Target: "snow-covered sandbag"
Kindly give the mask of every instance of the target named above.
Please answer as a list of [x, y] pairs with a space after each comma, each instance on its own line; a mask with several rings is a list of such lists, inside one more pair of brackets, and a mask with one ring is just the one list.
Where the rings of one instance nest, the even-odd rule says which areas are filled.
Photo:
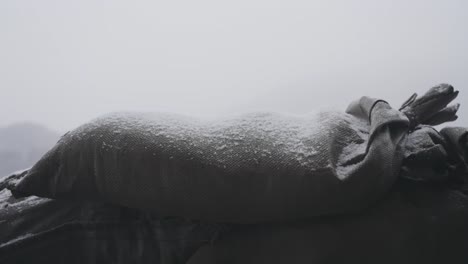
[[409, 123], [405, 115], [393, 109], [384, 101], [364, 97], [349, 107], [347, 112], [325, 112], [304, 116], [291, 116], [268, 113], [251, 114], [223, 121], [199, 121], [179, 116], [159, 114], [113, 114], [96, 119], [64, 135], [54, 148], [43, 157], [12, 190], [18, 195], [35, 195], [44, 197], [104, 201], [139, 209], [154, 211], [167, 216], [177, 216], [214, 221], [245, 223], [297, 219], [321, 215], [354, 211], [372, 204], [389, 189], [398, 175], [402, 158], [401, 143], [408, 131]]
[[265, 113], [247, 115], [228, 120], [205, 122], [172, 115], [136, 114], [113, 114], [90, 122], [67, 134], [16, 184], [12, 180], [9, 187], [16, 196], [35, 195], [53, 198], [106, 201], [134, 208], [153, 211], [165, 216], [179, 216], [204, 220], [243, 223], [288, 220], [355, 211], [373, 203], [389, 189], [399, 173], [404, 154], [402, 149], [406, 144], [407, 135], [419, 125], [429, 124], [433, 125], [456, 119], [457, 105], [446, 107], [458, 94], [451, 85], [443, 84], [431, 89], [419, 99], [415, 94], [398, 111], [391, 108], [386, 102], [364, 97], [350, 105], [346, 112], [326, 112], [299, 117]]

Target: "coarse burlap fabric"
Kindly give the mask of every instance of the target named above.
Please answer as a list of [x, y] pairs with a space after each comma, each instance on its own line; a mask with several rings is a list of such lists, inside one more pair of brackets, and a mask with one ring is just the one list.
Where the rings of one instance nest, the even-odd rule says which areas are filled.
[[8, 190], [0, 190], [0, 263], [11, 264], [21, 263], [48, 264], [84, 264], [90, 264], [113, 263], [117, 264], [138, 263], [185, 263], [201, 245], [211, 243], [229, 229], [225, 225], [204, 223], [181, 219], [163, 219], [151, 213], [142, 212], [138, 210], [96, 202], [82, 202], [46, 199], [32, 196], [18, 199], [12, 198]]
[[134, 208], [152, 211], [165, 216], [177, 216], [219, 222], [246, 223], [282, 221], [355, 211], [374, 203], [391, 187], [398, 175], [403, 156], [401, 148], [409, 129], [408, 120], [402, 113], [393, 109], [384, 101], [364, 97], [350, 105], [346, 112], [323, 112], [307, 116], [289, 116], [267, 113], [252, 114], [221, 121], [198, 121], [178, 116], [159, 114], [113, 114], [92, 121], [66, 134], [27, 174], [19, 183], [9, 188], [17, 195], [34, 195], [51, 198], [103, 201]]
[[455, 264], [464, 264], [468, 262], [468, 200], [468, 192], [461, 192], [458, 188], [453, 189], [444, 184], [432, 185], [400, 178], [392, 187], [391, 191], [378, 203], [357, 214], [321, 217], [305, 221], [251, 225], [243, 225], [227, 233], [212, 244], [203, 245], [187, 264], [210, 264], [219, 263], [242, 264], [281, 264], [285, 263], [298, 264], [303, 263], [324, 264], [349, 263], [372, 264], [413, 264], [417, 263], [432, 264], [450, 263]]
[[[188, 264], [231, 263], [266, 263], [270, 264], [281, 263], [312, 263], [316, 264], [335, 263], [374, 263], [385, 264], [402, 263], [407, 264], [422, 263], [429, 264], [450, 263], [465, 264], [468, 260], [468, 188], [467, 152], [468, 148], [468, 128], [458, 127], [447, 127], [441, 130], [440, 135], [435, 135], [436, 131], [424, 125], [411, 133], [406, 144], [406, 158], [411, 160], [402, 166], [407, 168], [404, 175], [398, 179], [389, 192], [380, 202], [357, 214], [320, 217], [305, 221], [248, 225], [233, 228], [214, 243], [203, 245], [190, 260]], [[451, 172], [448, 178], [445, 171], [440, 169], [440, 162], [445, 162]], [[446, 157], [440, 158], [439, 147], [443, 147]], [[442, 141], [443, 145], [435, 144]]]

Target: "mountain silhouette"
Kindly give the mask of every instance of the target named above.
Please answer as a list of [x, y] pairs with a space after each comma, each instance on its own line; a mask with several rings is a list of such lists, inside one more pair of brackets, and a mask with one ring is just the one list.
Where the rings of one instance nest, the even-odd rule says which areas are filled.
[[0, 127], [0, 178], [6, 176], [15, 171], [27, 168], [33, 165], [38, 160], [56, 143], [59, 138], [59, 134], [39, 124], [33, 123], [25, 122], [23, 123], [18, 123], [5, 127]]

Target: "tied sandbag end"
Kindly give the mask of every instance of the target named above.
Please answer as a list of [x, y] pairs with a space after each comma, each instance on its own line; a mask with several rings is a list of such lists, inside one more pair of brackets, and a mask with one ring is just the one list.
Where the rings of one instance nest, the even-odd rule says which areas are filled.
[[433, 125], [433, 126], [456, 120], [457, 118], [456, 114], [459, 108], [459, 105], [449, 106], [447, 105], [457, 97], [459, 92], [451, 85], [443, 83], [432, 88], [422, 96], [418, 98], [417, 94], [414, 94], [401, 106], [400, 111], [406, 115], [410, 121], [410, 127], [412, 131], [419, 125]]
[[16, 186], [19, 182], [22, 179], [26, 176], [29, 170], [30, 169], [26, 169], [14, 173], [8, 176], [7, 176], [0, 180], [0, 191], [4, 189], [8, 189], [10, 190]]

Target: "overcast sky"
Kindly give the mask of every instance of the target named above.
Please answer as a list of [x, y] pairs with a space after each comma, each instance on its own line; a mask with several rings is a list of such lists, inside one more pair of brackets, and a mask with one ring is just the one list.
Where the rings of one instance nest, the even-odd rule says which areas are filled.
[[437, 83], [448, 82], [461, 91], [458, 101], [462, 103], [460, 125], [468, 125], [468, 0], [421, 1], [403, 0], [381, 1], [344, 1], [250, 0], [222, 1], [217, 0], [165, 1], [123, 1], [5, 0], [0, 2], [0, 126], [22, 121], [35, 121], [63, 132], [101, 114], [114, 111], [166, 111], [198, 116], [215, 116], [259, 110], [270, 110], [280, 112], [305, 113], [324, 107], [346, 108], [348, 103], [359, 96], [366, 95], [387, 99], [396, 107], [413, 92], [423, 92]]

